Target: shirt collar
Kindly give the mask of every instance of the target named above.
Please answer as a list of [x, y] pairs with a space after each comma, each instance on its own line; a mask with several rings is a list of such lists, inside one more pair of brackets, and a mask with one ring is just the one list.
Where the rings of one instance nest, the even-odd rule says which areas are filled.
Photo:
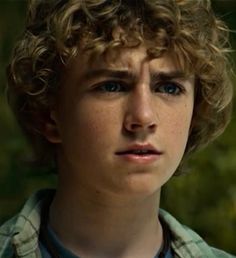
[[187, 257], [192, 258], [199, 257], [214, 257], [212, 252], [211, 249], [201, 237], [193, 231], [187, 227], [181, 224], [171, 215], [167, 212], [161, 209], [160, 209], [159, 213], [160, 217], [164, 220], [169, 227], [172, 237], [171, 246], [175, 253], [176, 253], [181, 257]]
[[12, 242], [18, 255], [24, 257], [35, 252], [39, 252], [38, 244], [38, 240], [39, 232], [41, 221], [41, 213], [43, 209], [43, 206], [47, 204], [52, 198], [54, 194], [55, 190], [41, 190], [36, 193], [32, 196], [30, 198], [25, 204], [18, 216], [14, 228], [13, 233], [13, 237]]

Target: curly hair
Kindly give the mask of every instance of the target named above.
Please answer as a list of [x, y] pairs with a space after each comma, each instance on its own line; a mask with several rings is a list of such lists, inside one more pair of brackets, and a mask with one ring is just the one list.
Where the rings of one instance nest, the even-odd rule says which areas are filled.
[[[55, 146], [46, 140], [41, 131], [44, 120], [51, 106], [60, 84], [60, 78], [64, 70], [72, 59], [77, 56], [79, 48], [83, 47], [83, 51], [90, 51], [90, 55], [105, 55], [109, 50], [121, 47], [136, 47], [145, 41], [153, 42], [152, 47], [147, 49], [147, 54], [154, 58], [157, 58], [168, 52], [174, 55], [183, 71], [190, 72], [195, 75], [195, 102], [190, 134], [185, 152], [185, 156], [212, 141], [224, 131], [230, 119], [232, 98], [232, 85], [229, 72], [230, 65], [229, 58], [230, 46], [228, 42], [228, 29], [224, 22], [217, 17], [212, 10], [210, 0], [137, 0], [133, 1], [125, 0], [31, 0], [29, 4], [25, 30], [15, 47], [12, 59], [7, 69], [9, 102], [13, 109], [20, 125], [32, 144], [37, 160], [47, 164], [55, 158]], [[112, 35], [117, 26], [123, 29], [118, 39]]]

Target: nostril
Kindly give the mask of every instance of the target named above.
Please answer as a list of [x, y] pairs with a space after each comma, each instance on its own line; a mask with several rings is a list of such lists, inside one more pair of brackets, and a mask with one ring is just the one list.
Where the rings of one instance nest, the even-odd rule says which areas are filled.
[[129, 129], [132, 131], [147, 130], [148, 130], [152, 131], [156, 129], [156, 124], [154, 123], [146, 124], [132, 123], [131, 125], [130, 123]]
[[151, 124], [147, 127], [150, 127], [148, 128], [153, 130], [156, 129], [156, 124], [152, 123], [154, 124]]
[[144, 127], [142, 125], [138, 124], [131, 124], [131, 126], [130, 126], [132, 130], [138, 129]]

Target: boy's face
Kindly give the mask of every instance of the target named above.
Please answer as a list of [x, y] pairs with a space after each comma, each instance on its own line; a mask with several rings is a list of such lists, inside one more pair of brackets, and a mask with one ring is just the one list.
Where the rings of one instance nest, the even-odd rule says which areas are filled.
[[[64, 167], [61, 173], [66, 173], [66, 178], [73, 184], [100, 192], [102, 191], [123, 194], [150, 194], [156, 192], [173, 175], [181, 160], [187, 143], [192, 116], [194, 100], [194, 77], [184, 77], [171, 57], [166, 55], [160, 58], [151, 60], [147, 58], [145, 46], [132, 49], [123, 49], [111, 60], [100, 57], [89, 62], [88, 56], [81, 53], [73, 62], [65, 73], [60, 94], [59, 94], [56, 111], [52, 112], [59, 134], [58, 138], [48, 137], [52, 142], [59, 142], [59, 168]], [[147, 153], [138, 153], [136, 149], [141, 149]]]

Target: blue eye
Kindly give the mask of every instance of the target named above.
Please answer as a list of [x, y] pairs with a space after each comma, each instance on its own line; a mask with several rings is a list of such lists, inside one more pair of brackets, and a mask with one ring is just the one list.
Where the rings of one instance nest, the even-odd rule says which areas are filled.
[[158, 83], [156, 89], [155, 87], [155, 92], [158, 92], [163, 93], [169, 95], [180, 95], [183, 91], [183, 90], [177, 83], [171, 82], [161, 82], [163, 83]]
[[127, 90], [124, 84], [120, 82], [110, 81], [106, 81], [108, 82], [103, 82], [96, 87], [96, 90], [106, 92], [120, 92], [127, 91]]

